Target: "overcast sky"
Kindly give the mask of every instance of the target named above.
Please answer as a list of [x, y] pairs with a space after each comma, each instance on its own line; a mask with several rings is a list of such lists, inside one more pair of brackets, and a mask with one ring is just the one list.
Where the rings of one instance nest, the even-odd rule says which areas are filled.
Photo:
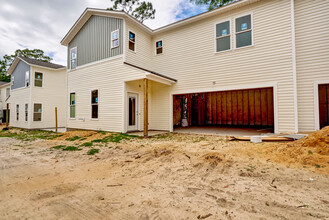
[[[16, 49], [43, 49], [45, 53], [53, 58], [53, 62], [66, 65], [66, 48], [60, 45], [61, 40], [69, 30], [85, 9], [86, 7], [103, 8], [109, 8], [112, 4], [110, 0], [0, 0], [0, 59], [6, 54], [13, 54]], [[206, 9], [189, 3], [189, 0], [147, 0], [152, 2], [157, 11], [155, 20], [145, 21], [146, 25], [152, 28], [156, 28], [191, 16], [202, 12]]]

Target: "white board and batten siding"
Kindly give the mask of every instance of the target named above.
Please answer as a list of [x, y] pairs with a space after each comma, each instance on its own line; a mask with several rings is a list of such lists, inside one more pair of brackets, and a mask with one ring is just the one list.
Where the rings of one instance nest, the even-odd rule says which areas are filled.
[[317, 108], [318, 103], [317, 96], [317, 87], [319, 83], [329, 83], [329, 19], [328, 13], [329, 9], [329, 2], [326, 0], [311, 1], [299, 0], [295, 0], [295, 17], [296, 39], [297, 80], [299, 124], [300, 131], [313, 131], [319, 128], [319, 123], [318, 119], [319, 115], [319, 111]]

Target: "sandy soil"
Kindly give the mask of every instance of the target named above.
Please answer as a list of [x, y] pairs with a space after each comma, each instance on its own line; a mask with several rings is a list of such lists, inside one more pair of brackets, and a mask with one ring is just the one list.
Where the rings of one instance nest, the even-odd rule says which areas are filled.
[[[100, 149], [99, 153], [93, 156], [87, 155], [88, 147], [82, 147], [81, 151], [69, 152], [51, 148], [57, 145], [78, 146], [84, 142], [106, 136], [97, 132], [80, 134], [74, 131], [54, 140], [40, 140], [25, 142], [10, 138], [0, 138], [0, 219], [136, 219], [140, 220], [155, 219], [285, 219], [329, 219], [329, 155], [320, 153], [312, 148], [312, 154], [307, 150], [294, 149], [290, 143], [269, 143], [253, 144], [245, 142], [230, 142], [221, 137], [216, 136], [184, 135], [174, 134], [157, 138], [125, 140], [120, 143], [94, 144], [94, 148]], [[88, 137], [83, 141], [79, 140], [72, 142], [64, 140], [77, 135]], [[293, 154], [298, 154], [299, 160], [291, 160]]]

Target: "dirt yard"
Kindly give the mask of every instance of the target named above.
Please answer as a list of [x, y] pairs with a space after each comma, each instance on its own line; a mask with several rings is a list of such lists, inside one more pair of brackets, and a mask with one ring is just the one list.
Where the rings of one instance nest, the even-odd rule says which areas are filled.
[[329, 219], [329, 179], [328, 128], [319, 139], [319, 133], [294, 143], [268, 143], [254, 144], [247, 142], [228, 141], [223, 137], [215, 136], [171, 134], [158, 136], [147, 139], [103, 132], [74, 131], [59, 135], [50, 132], [26, 131], [13, 129], [8, 132], [0, 131], [0, 219], [135, 219], [139, 220], [156, 219], [217, 219]]

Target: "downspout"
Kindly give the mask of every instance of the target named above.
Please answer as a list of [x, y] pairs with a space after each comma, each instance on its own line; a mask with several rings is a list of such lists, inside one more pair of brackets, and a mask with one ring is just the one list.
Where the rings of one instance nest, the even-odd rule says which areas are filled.
[[295, 127], [294, 132], [297, 133], [298, 133], [299, 129], [298, 126], [298, 113], [297, 86], [297, 74], [296, 55], [296, 51], [295, 32], [295, 19], [294, 4], [294, 0], [291, 0], [291, 30], [292, 48], [292, 54], [293, 72], [293, 85], [294, 103], [294, 122], [295, 120], [294, 127]]

